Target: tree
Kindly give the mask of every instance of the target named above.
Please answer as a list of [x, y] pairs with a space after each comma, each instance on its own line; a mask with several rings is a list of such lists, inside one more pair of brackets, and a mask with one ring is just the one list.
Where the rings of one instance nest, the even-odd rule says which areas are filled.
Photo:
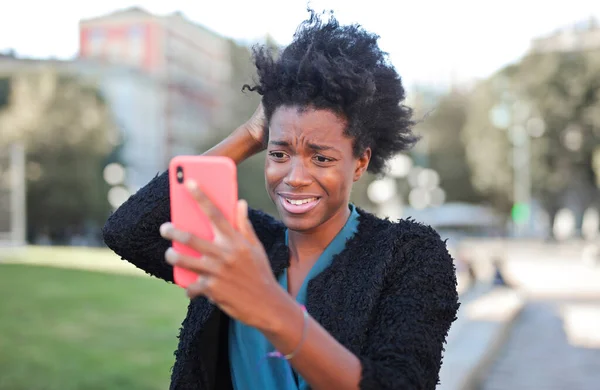
[[490, 121], [490, 114], [502, 104], [512, 107], [513, 124], [522, 125], [533, 137], [531, 143], [531, 164], [533, 193], [551, 214], [559, 207], [573, 199], [572, 206], [585, 207], [597, 194], [596, 181], [600, 172], [594, 172], [592, 161], [600, 143], [600, 60], [600, 51], [533, 54], [525, 57], [517, 64], [507, 67], [478, 85], [471, 97], [467, 115], [467, 121], [463, 132], [468, 159], [473, 172], [473, 184], [480, 190], [493, 197], [498, 205], [506, 208], [512, 203], [512, 168], [509, 157], [511, 148], [510, 135]]
[[461, 135], [464, 143], [467, 160], [471, 171], [471, 184], [500, 210], [507, 211], [510, 206], [510, 202], [512, 195], [512, 172], [508, 162], [509, 145], [506, 133], [494, 127], [490, 122], [489, 114], [501, 97], [492, 89], [493, 81], [487, 80], [480, 83], [471, 93], [468, 100], [466, 121]]
[[111, 150], [115, 132], [108, 110], [96, 87], [85, 84], [73, 77], [59, 74], [53, 71], [14, 74], [9, 104], [0, 114], [0, 126], [3, 136], [0, 142], [7, 144], [16, 141], [22, 142], [26, 145], [27, 173], [27, 211], [30, 236], [43, 231], [60, 240], [65, 237], [71, 229], [79, 229], [89, 222], [101, 224], [110, 210], [107, 199], [107, 187], [102, 176], [102, 162]]
[[0, 79], [0, 110], [1, 110], [6, 106], [8, 105], [10, 96], [11, 79], [8, 77], [3, 77], [1, 78]]
[[481, 201], [481, 197], [471, 183], [471, 170], [465, 155], [465, 147], [461, 137], [461, 133], [466, 122], [467, 114], [468, 94], [457, 90], [452, 90], [451, 92], [440, 97], [434, 109], [428, 113], [417, 113], [417, 118], [424, 117], [416, 126], [415, 131], [424, 138], [420, 142], [426, 145], [427, 163], [428, 167], [433, 169], [440, 175], [441, 185], [446, 194], [446, 201], [453, 202], [463, 202], [476, 203]]
[[[253, 92], [242, 92], [242, 85], [247, 84], [252, 84], [256, 75], [256, 71], [252, 62], [251, 49], [230, 39], [230, 60], [232, 71], [229, 88], [225, 93], [230, 94], [228, 111], [229, 113], [228, 120], [223, 122], [223, 128], [219, 129], [200, 146], [200, 152], [205, 151], [226, 137], [233, 130], [249, 119], [260, 102], [260, 95]], [[251, 206], [272, 213], [276, 211], [266, 192], [264, 182], [264, 163], [265, 153], [262, 153], [247, 160], [238, 167], [238, 190], [240, 198], [246, 199]]]
[[[536, 175], [534, 177], [534, 187], [547, 209], [553, 212], [566, 203], [580, 213], [593, 199], [597, 199], [596, 176], [600, 176], [600, 172], [594, 172], [592, 162], [594, 151], [599, 150], [600, 140], [600, 73], [600, 51], [594, 52], [558, 53], [542, 56], [529, 56], [524, 59], [515, 76], [522, 84], [526, 94], [533, 98], [538, 115], [545, 121], [545, 132], [544, 137], [537, 139], [533, 146]], [[568, 200], [572, 195], [578, 199], [573, 203]]]

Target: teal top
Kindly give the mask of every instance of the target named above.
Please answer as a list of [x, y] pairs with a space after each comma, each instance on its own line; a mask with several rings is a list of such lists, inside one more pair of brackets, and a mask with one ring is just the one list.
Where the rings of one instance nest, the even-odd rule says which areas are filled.
[[[268, 353], [275, 349], [261, 332], [238, 321], [232, 319], [229, 328], [229, 353], [232, 381], [234, 390], [307, 390], [309, 386], [292, 368], [286, 360], [279, 358], [266, 358]], [[354, 205], [349, 205], [352, 213], [345, 225], [320, 256], [307, 275], [297, 295], [296, 300], [300, 305], [306, 305], [308, 283], [330, 265], [334, 257], [344, 249], [347, 241], [354, 235], [358, 227], [358, 219], [359, 215]], [[287, 292], [287, 268], [278, 278], [279, 283]], [[287, 243], [287, 230], [286, 232], [286, 245]]]

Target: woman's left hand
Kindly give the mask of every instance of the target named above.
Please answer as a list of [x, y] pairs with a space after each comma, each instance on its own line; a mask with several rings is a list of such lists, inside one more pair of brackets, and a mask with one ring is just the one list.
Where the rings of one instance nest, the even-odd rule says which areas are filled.
[[194, 182], [188, 182], [188, 189], [203, 211], [211, 219], [214, 233], [214, 242], [204, 240], [189, 233], [177, 229], [170, 223], [163, 224], [159, 230], [164, 238], [182, 243], [203, 255], [199, 258], [183, 255], [170, 248], [166, 251], [165, 258], [170, 264], [187, 269], [198, 274], [198, 280], [187, 288], [187, 293], [190, 298], [204, 296], [217, 305], [230, 316], [250, 326], [260, 329], [269, 329], [272, 317], [272, 300], [283, 292], [273, 275], [265, 250], [256, 235], [248, 218], [248, 205], [243, 199], [238, 202], [236, 221], [238, 227], [237, 231], [220, 211], [198, 188]]

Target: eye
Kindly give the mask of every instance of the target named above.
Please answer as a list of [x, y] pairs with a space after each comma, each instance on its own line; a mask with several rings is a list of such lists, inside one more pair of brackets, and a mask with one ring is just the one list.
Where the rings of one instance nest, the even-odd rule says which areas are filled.
[[322, 163], [328, 163], [334, 161], [333, 159], [320, 155], [316, 155], [314, 158], [317, 162]]
[[276, 151], [271, 151], [273, 152], [269, 152], [269, 156], [273, 158], [275, 160], [282, 160], [286, 158], [287, 156], [284, 152]]

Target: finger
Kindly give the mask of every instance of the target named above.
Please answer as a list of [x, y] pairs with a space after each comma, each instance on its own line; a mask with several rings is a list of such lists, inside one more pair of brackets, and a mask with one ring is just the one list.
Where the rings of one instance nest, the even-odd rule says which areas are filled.
[[175, 228], [172, 223], [168, 222], [161, 225], [160, 230], [161, 236], [166, 239], [180, 243], [202, 254], [218, 258], [222, 257], [224, 251], [217, 245], [210, 241], [204, 240], [190, 233]]
[[248, 218], [248, 203], [244, 200], [238, 200], [237, 204], [236, 215], [236, 219], [238, 228], [241, 233], [245, 236], [247, 233], [247, 227], [246, 222]]
[[237, 225], [240, 232], [244, 237], [250, 241], [255, 244], [259, 242], [258, 238], [255, 233], [252, 225], [248, 217], [248, 203], [244, 200], [239, 200], [237, 207]]
[[200, 275], [197, 280], [197, 281], [189, 285], [186, 290], [188, 297], [193, 298], [200, 296], [206, 296], [209, 301], [212, 301], [211, 292], [211, 287], [214, 283], [212, 277]]
[[203, 211], [208, 217], [216, 228], [224, 235], [231, 236], [235, 233], [235, 229], [219, 209], [198, 187], [197, 183], [193, 180], [186, 181], [186, 186], [191, 195], [197, 202]]
[[198, 274], [217, 275], [221, 273], [223, 266], [223, 262], [218, 260], [213, 257], [209, 256], [195, 257], [181, 254], [172, 248], [168, 248], [165, 254], [165, 259], [169, 264], [189, 270]]

